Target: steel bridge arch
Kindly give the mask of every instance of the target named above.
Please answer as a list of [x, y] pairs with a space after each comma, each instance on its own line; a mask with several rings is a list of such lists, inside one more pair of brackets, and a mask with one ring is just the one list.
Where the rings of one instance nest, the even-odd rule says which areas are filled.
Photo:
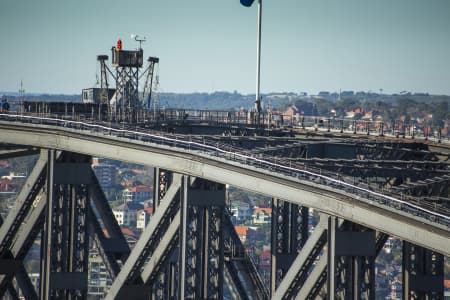
[[196, 151], [141, 141], [133, 138], [119, 137], [93, 131], [55, 126], [0, 121], [0, 138], [3, 143], [32, 146], [42, 148], [61, 150], [164, 168], [177, 173], [203, 178], [220, 183], [227, 184], [257, 193], [286, 200], [290, 202], [313, 208], [330, 215], [345, 219], [388, 234], [441, 253], [445, 255], [450, 255], [450, 233], [448, 227], [432, 223], [422, 218], [391, 208], [381, 206], [375, 202], [335, 188], [288, 176], [244, 165], [218, 157], [213, 157]]

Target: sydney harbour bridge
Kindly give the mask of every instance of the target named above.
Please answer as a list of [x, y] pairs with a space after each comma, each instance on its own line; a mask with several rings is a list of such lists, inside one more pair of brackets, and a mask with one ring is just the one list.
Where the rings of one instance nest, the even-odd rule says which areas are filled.
[[[0, 159], [38, 154], [39, 158], [7, 216], [0, 221], [0, 296], [17, 299], [20, 293], [27, 299], [87, 299], [89, 248], [94, 243], [113, 282], [105, 299], [224, 299], [224, 290], [233, 299], [375, 299], [375, 259], [390, 236], [403, 240], [403, 299], [444, 299], [444, 261], [450, 254], [449, 162], [450, 148], [439, 135], [419, 137], [405, 131], [399, 133], [392, 124], [366, 122], [357, 130], [356, 121], [314, 117], [303, 118], [299, 128], [275, 128], [263, 114], [258, 122], [236, 112], [169, 110], [139, 104], [137, 75], [132, 69], [143, 64], [139, 53], [112, 53], [117, 65], [115, 93], [111, 92], [103, 78], [98, 102], [90, 103], [22, 103], [16, 111], [0, 114]], [[115, 218], [91, 166], [92, 157], [100, 157], [154, 167], [153, 215], [134, 247], [130, 248]], [[270, 286], [265, 283], [234, 229], [226, 202], [228, 185], [272, 198]], [[36, 239], [40, 241], [40, 287], [35, 289], [24, 266], [24, 260]], [[319, 211], [320, 219], [313, 231], [309, 231], [308, 209]], [[105, 56], [99, 56], [102, 73], [106, 75]], [[150, 58], [149, 65], [154, 64], [158, 59]]]

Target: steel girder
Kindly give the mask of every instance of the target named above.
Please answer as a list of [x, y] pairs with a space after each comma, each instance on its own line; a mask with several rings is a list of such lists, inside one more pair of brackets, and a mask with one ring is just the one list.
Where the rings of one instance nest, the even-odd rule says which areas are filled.
[[428, 146], [422, 143], [417, 143], [413, 142], [409, 143], [389, 142], [370, 142], [366, 141], [356, 143], [356, 150], [357, 158], [362, 159], [394, 160], [411, 160], [416, 161], [420, 160], [431, 161], [437, 161], [438, 159], [434, 153], [428, 150]]
[[420, 247], [408, 242], [403, 242], [403, 299], [421, 299], [440, 300], [444, 299], [444, 256], [436, 252]]
[[325, 217], [321, 217], [319, 222], [297, 256], [281, 282], [278, 286], [276, 290], [271, 296], [275, 299], [292, 299], [296, 296], [300, 289], [304, 284], [308, 277], [308, 273], [322, 250], [324, 245], [326, 244], [326, 232], [327, 224]]
[[114, 252], [110, 250], [111, 243], [109, 243], [108, 239], [104, 234], [100, 224], [95, 215], [91, 207], [90, 207], [88, 211], [89, 229], [89, 234], [95, 243], [101, 257], [111, 279], [114, 280], [117, 275], [120, 271], [120, 267], [115, 257]]
[[181, 178], [174, 175], [173, 182], [167, 191], [160, 205], [153, 215], [149, 223], [139, 239], [112, 285], [106, 299], [129, 299], [133, 294], [135, 297], [149, 295], [152, 290], [144, 287], [141, 275], [141, 270], [148, 258], [151, 258], [159, 243], [165, 235], [167, 229], [174, 219], [174, 217], [179, 209], [179, 203]]
[[308, 222], [309, 212], [308, 208], [274, 198], [272, 200], [272, 239], [271, 252], [272, 256], [271, 263], [271, 294], [274, 294], [276, 289], [287, 272], [308, 238]]
[[[112, 213], [110, 206], [93, 171], [91, 170], [92, 185], [90, 185], [89, 192], [91, 200], [89, 209], [88, 210], [89, 234], [95, 243], [101, 257], [111, 279], [114, 280], [120, 271], [120, 266], [117, 260], [120, 260], [122, 264], [125, 262], [129, 255], [130, 251], [128, 244], [115, 218]], [[97, 216], [98, 215], [104, 227], [105, 231], [103, 231]]]
[[5, 150], [4, 149], [2, 144], [2, 149], [0, 152], [0, 160], [8, 159], [13, 158], [27, 156], [32, 155], [36, 155], [40, 153], [40, 150], [39, 150], [35, 148], [26, 148], [22, 147], [17, 149]]
[[41, 155], [19, 194], [16, 200], [16, 204], [12, 210], [9, 213], [0, 229], [0, 255], [11, 246], [11, 244], [21, 225], [32, 207], [32, 204], [43, 185], [45, 181], [46, 167], [47, 161], [45, 153], [41, 153]]
[[[23, 261], [25, 257], [39, 233], [40, 233], [42, 226], [44, 222], [44, 211], [46, 203], [46, 199], [45, 194], [41, 197], [37, 197], [36, 201], [33, 203], [34, 207], [24, 221], [23, 226], [20, 231], [16, 234], [14, 244], [9, 248], [11, 260], [19, 261]], [[0, 278], [0, 292], [4, 292], [6, 287], [13, 278], [13, 274], [11, 273], [6, 276]]]
[[243, 299], [247, 300], [248, 298], [241, 296], [245, 295], [245, 291], [242, 286], [237, 286], [235, 282], [239, 282], [239, 278], [237, 278], [237, 275], [232, 273], [235, 270], [230, 270], [229, 268], [230, 264], [225, 264], [224, 273], [224, 283], [228, 289], [231, 299], [238, 300], [243, 300]]
[[[8, 250], [4, 256], [5, 257], [0, 258], [0, 263], [10, 262], [14, 265], [11, 271], [6, 268], [4, 264], [0, 274], [3, 273], [0, 277], [0, 297], [4, 294], [5, 290], [4, 286], [7, 286], [7, 290], [11, 297], [15, 299], [19, 299], [17, 292], [14, 287], [11, 283], [12, 276], [14, 275], [18, 284], [18, 286], [26, 299], [37, 300], [38, 298], [34, 287], [24, 267], [22, 262], [18, 263], [13, 263], [14, 259], [13, 254]], [[3, 219], [0, 214], [0, 227], [3, 223]]]
[[372, 230], [366, 230], [363, 228], [357, 228], [354, 224], [347, 222], [341, 227], [342, 231], [337, 228], [332, 222], [337, 222], [331, 218], [329, 219], [328, 240], [328, 285], [327, 290], [330, 291], [327, 296], [331, 299], [375, 299], [375, 267], [376, 249], [375, 232]]
[[[106, 265], [115, 264], [113, 270], [117, 272], [117, 258], [124, 260], [128, 256], [129, 250], [128, 246], [115, 219], [92, 171], [89, 164], [85, 164], [83, 176], [78, 176], [80, 169], [73, 165], [79, 165], [80, 161], [72, 163], [55, 163], [57, 171], [57, 177], [55, 185], [59, 182], [57, 205], [53, 206], [52, 212], [56, 210], [59, 216], [51, 219], [60, 226], [52, 230], [55, 248], [64, 248], [54, 252], [58, 253], [52, 258], [56, 261], [50, 267], [58, 266], [70, 270], [86, 270], [88, 240], [86, 234], [86, 225], [88, 221], [95, 241], [99, 243], [100, 250], [109, 254], [103, 258]], [[36, 237], [40, 232], [45, 219], [44, 212], [47, 202], [47, 195], [39, 194], [46, 176], [46, 155], [42, 155], [26, 182], [22, 191], [19, 195], [16, 207], [11, 211], [7, 220], [1, 227], [2, 232], [6, 232], [2, 236], [4, 255], [16, 261], [22, 261], [28, 252]], [[19, 267], [17, 271], [0, 278], [0, 291], [4, 292], [6, 286], [15, 275], [21, 289], [27, 299], [38, 299], [23, 267]], [[88, 189], [96, 204], [95, 209], [100, 217], [109, 237], [105, 236], [96, 217], [91, 208], [87, 216], [88, 198]], [[80, 185], [86, 185], [93, 178], [95, 184], [89, 187], [85, 187], [80, 190], [66, 183], [71, 181], [80, 183], [80, 179], [74, 179], [74, 176], [80, 178], [86, 182]], [[79, 281], [86, 277], [78, 272], [73, 272]], [[61, 176], [61, 172], [74, 173], [71, 175]], [[62, 241], [67, 240], [73, 240], [66, 246]], [[47, 279], [55, 278], [52, 273]], [[78, 292], [79, 296], [87, 291]], [[47, 252], [43, 251], [43, 258]], [[56, 276], [56, 280], [62, 279]], [[67, 272], [61, 275], [66, 276]], [[85, 163], [87, 158], [83, 158]], [[63, 227], [67, 227], [65, 231]]]
[[375, 142], [371, 141], [360, 141], [352, 139], [341, 141], [320, 139], [322, 140], [302, 142], [297, 141], [290, 143], [269, 147], [252, 149], [253, 154], [263, 154], [271, 156], [298, 158], [318, 158], [341, 159], [380, 160], [406, 160], [419, 161], [423, 160], [430, 161], [438, 161], [437, 153], [428, 150], [428, 146], [421, 143], [383, 142], [379, 141]]
[[392, 188], [393, 192], [397, 194], [401, 194], [410, 195], [416, 197], [430, 197], [435, 196], [448, 197], [449, 193], [450, 175], [443, 175], [424, 179], [423, 180], [406, 182], [401, 185]]
[[[41, 155], [18, 196], [14, 207], [9, 213], [0, 228], [0, 259], [5, 259], [11, 261], [22, 261], [32, 244], [37, 234], [34, 228], [41, 214], [39, 199], [37, 196], [40, 192], [45, 181], [45, 176], [47, 160], [45, 152], [41, 152]], [[15, 276], [24, 294], [33, 299], [37, 298], [34, 288], [30, 288], [28, 275], [22, 273], [25, 271], [21, 262], [19, 268], [0, 277], [0, 296], [4, 293], [6, 288], [14, 276]]]
[[189, 185], [189, 177], [184, 175], [182, 186], [181, 223], [180, 236], [181, 244], [180, 248], [181, 252], [180, 267], [180, 282], [179, 299], [223, 299], [223, 253], [224, 249], [223, 226], [225, 203], [225, 196], [226, 190], [224, 185], [204, 180], [197, 179], [193, 184]]
[[164, 198], [166, 192], [170, 185], [172, 181], [172, 173], [167, 170], [161, 169], [155, 166], [154, 171], [154, 191], [153, 206], [155, 210], [160, 205], [160, 201]]
[[41, 299], [57, 298], [62, 299], [87, 299], [87, 291], [89, 246], [88, 230], [89, 186], [92, 182], [90, 164], [90, 157], [71, 153], [63, 153], [63, 162], [56, 162], [55, 150], [48, 150], [47, 177], [47, 208], [45, 218], [46, 222], [43, 237], [43, 265], [41, 269], [40, 294]]
[[[115, 259], [120, 259], [124, 263], [128, 257], [130, 250], [127, 242], [115, 218], [108, 202], [102, 190], [95, 173], [91, 170], [92, 183], [89, 190], [91, 200], [91, 209], [95, 212], [94, 216], [99, 218], [102, 222], [107, 236], [107, 238], [103, 232], [98, 232], [99, 239], [105, 239], [108, 245], [104, 245], [104, 250], [111, 253]], [[98, 228], [94, 220], [92, 226]]]
[[373, 177], [398, 178], [403, 181], [410, 180], [417, 180], [429, 178], [431, 176], [444, 176], [450, 173], [447, 163], [440, 163], [424, 161], [419, 162], [413, 161], [390, 161], [368, 160], [355, 160], [311, 159], [305, 160], [301, 159], [295, 161], [303, 164], [309, 169], [311, 168], [324, 170], [344, 175], [362, 178]]
[[[53, 126], [31, 125], [22, 123], [11, 126], [10, 122], [0, 122], [3, 129], [0, 135], [10, 142], [31, 145], [52, 147], [128, 161], [152, 165], [157, 161], [159, 166], [178, 172], [236, 186], [273, 197], [277, 197], [308, 206], [378, 229], [411, 241], [420, 236], [419, 244], [446, 253], [445, 238], [439, 228], [431, 233], [422, 229], [434, 221], [417, 223], [416, 218], [409, 213], [405, 216], [390, 208], [380, 207], [376, 203], [367, 205], [364, 200], [351, 195], [344, 196], [342, 189], [316, 184], [310, 181], [303, 182], [281, 174], [277, 172], [266, 172], [251, 166], [230, 162], [229, 158], [217, 158], [177, 147], [169, 147], [118, 137], [110, 137], [99, 132], [94, 133], [72, 129], [57, 128]], [[405, 220], [411, 221], [407, 231], [402, 226]], [[300, 202], [298, 198], [298, 192], [308, 196]], [[394, 214], [395, 218], [385, 217]], [[345, 208], [337, 210], [336, 206]], [[376, 223], [373, 218], [377, 218]]]
[[[341, 220], [337, 221], [335, 217], [326, 217], [328, 240], [326, 244], [326, 254], [321, 256], [298, 291], [296, 299], [315, 299], [327, 295], [327, 291], [333, 290], [334, 294], [328, 294], [328, 299], [375, 299], [374, 270], [374, 260], [386, 241], [388, 236], [382, 233], [378, 232], [374, 243], [370, 242], [372, 233], [366, 229], [359, 226], [355, 227], [351, 222]], [[374, 245], [375, 255], [366, 255], [372, 246], [367, 247], [368, 244]], [[349, 240], [359, 240], [358, 243], [350, 243]], [[321, 238], [323, 239], [325, 235], [323, 232]], [[360, 247], [362, 242], [365, 247]], [[328, 284], [325, 290], [325, 283]], [[359, 247], [354, 248], [354, 244]]]
[[224, 219], [225, 239], [225, 245], [224, 258], [226, 270], [227, 270], [235, 290], [239, 291], [239, 294], [242, 299], [256, 299], [260, 300], [269, 299], [269, 291], [259, 274], [257, 269], [251, 258], [245, 249], [239, 237], [234, 228], [229, 214], [226, 214]]
[[[163, 251], [162, 259], [158, 259], [155, 263], [155, 255], [152, 256], [152, 265], [155, 267], [151, 269], [150, 274], [145, 275], [144, 283], [151, 284], [153, 290], [152, 295], [153, 299], [157, 300], [159, 299], [163, 300], [165, 296], [170, 295], [173, 299], [178, 291], [178, 284], [179, 262], [177, 258], [175, 243], [178, 243], [178, 235], [174, 236], [169, 230], [165, 235], [164, 241], [168, 241], [169, 245], [163, 245], [162, 249], [160, 244], [155, 251]], [[154, 181], [153, 204], [154, 211], [157, 210], [169, 188], [173, 178], [173, 174], [167, 170], [161, 169], [158, 167], [154, 167]], [[172, 223], [178, 222], [179, 227], [179, 220], [174, 219], [170, 226], [173, 227]], [[148, 279], [149, 275], [152, 279]], [[166, 265], [161, 265], [163, 263]]]

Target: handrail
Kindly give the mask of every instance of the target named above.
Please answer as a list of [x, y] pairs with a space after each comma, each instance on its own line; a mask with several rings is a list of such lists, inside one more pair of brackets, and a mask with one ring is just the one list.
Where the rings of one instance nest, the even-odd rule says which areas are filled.
[[107, 131], [110, 135], [114, 132], [117, 136], [126, 135], [134, 139], [144, 141], [153, 142], [175, 147], [191, 150], [199, 150], [216, 157], [222, 156], [226, 159], [261, 168], [272, 172], [302, 179], [306, 178], [320, 184], [329, 186], [338, 187], [342, 190], [361, 196], [365, 196], [368, 200], [374, 200], [383, 205], [403, 211], [435, 223], [441, 224], [450, 227], [450, 216], [444, 215], [407, 202], [396, 198], [373, 191], [356, 186], [331, 177], [305, 170], [283, 165], [254, 157], [250, 155], [228, 151], [217, 147], [188, 140], [180, 139], [179, 137], [165, 136], [159, 132], [157, 133], [149, 133], [132, 130], [109, 127], [98, 124], [52, 118], [39, 117], [13, 114], [0, 114], [0, 119], [12, 121], [31, 121], [35, 120], [44, 125], [62, 126], [68, 128], [74, 127], [82, 130], [101, 131]]

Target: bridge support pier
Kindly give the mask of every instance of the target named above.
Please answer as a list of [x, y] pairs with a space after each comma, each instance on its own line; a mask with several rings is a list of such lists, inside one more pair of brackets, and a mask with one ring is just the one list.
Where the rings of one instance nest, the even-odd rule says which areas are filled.
[[444, 258], [442, 254], [420, 247], [405, 241], [403, 243], [403, 299], [431, 299], [435, 300], [440, 299], [444, 299]]
[[272, 201], [272, 245], [271, 250], [272, 254], [271, 267], [271, 295], [274, 295], [276, 289], [289, 269], [308, 238], [308, 215], [309, 211], [307, 207], [301, 206], [275, 198]]
[[61, 162], [55, 160], [56, 156], [56, 150], [49, 150], [48, 154], [47, 175], [47, 208], [45, 218], [46, 222], [42, 242], [42, 250], [43, 264], [41, 270], [40, 299], [87, 299], [87, 293], [89, 242], [87, 221], [89, 206], [89, 185], [92, 184], [90, 164], [90, 157], [71, 153], [63, 153], [63, 157]]
[[223, 299], [223, 252], [224, 248], [223, 229], [226, 190], [223, 184], [214, 183], [206, 180], [198, 179], [191, 185], [189, 185], [189, 177], [184, 175], [182, 187], [181, 220], [180, 236], [181, 236], [180, 275], [179, 279], [180, 285], [180, 299]]
[[328, 222], [328, 250], [327, 283], [328, 299], [375, 299], [375, 278], [374, 263], [376, 256], [376, 244], [375, 231], [366, 229], [349, 222], [345, 222], [339, 229], [337, 217], [329, 217]]

